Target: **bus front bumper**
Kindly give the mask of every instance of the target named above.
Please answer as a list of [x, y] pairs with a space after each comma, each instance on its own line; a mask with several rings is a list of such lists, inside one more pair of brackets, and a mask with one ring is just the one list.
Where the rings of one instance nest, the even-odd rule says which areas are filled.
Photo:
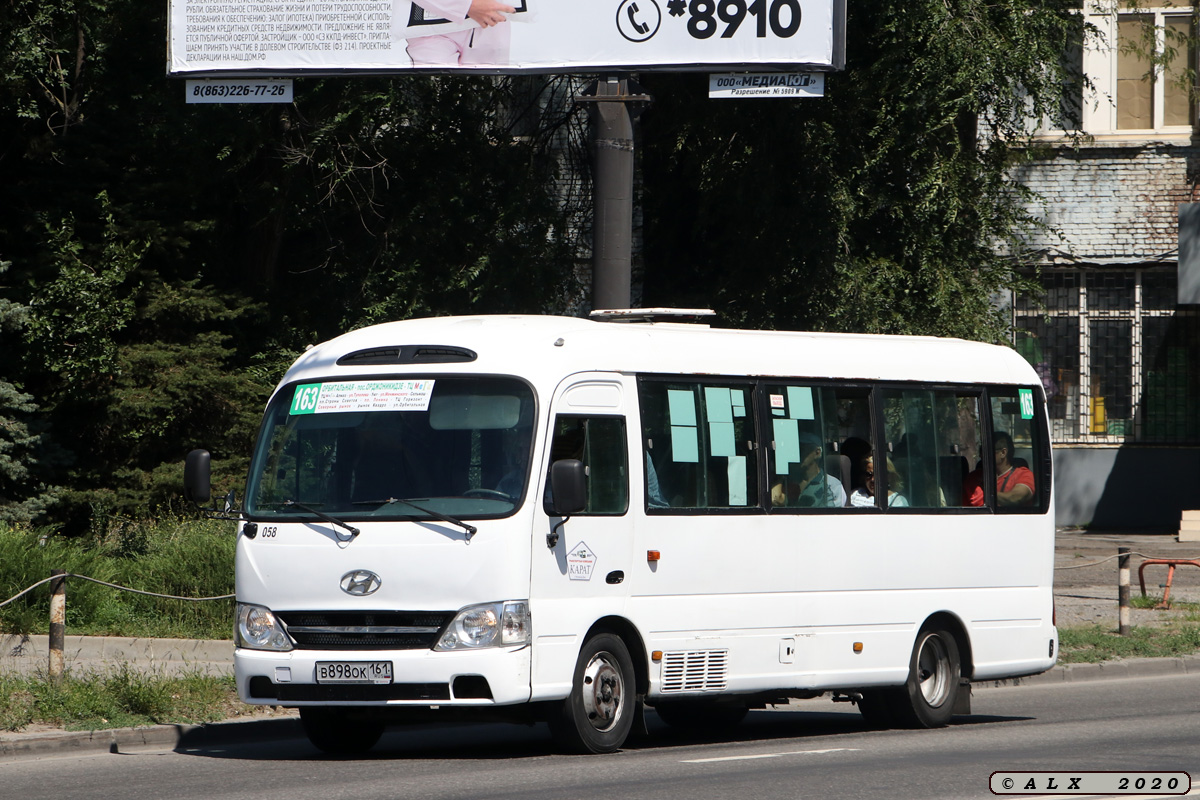
[[[406, 706], [491, 706], [524, 703], [530, 700], [530, 646], [511, 648], [488, 648], [475, 651], [439, 652], [428, 650], [378, 651], [346, 651], [298, 650], [279, 652], [234, 648], [235, 677], [239, 696], [245, 703], [294, 707], [313, 705]], [[353, 682], [319, 682], [317, 675], [318, 663], [347, 666], [334, 671], [351, 673]], [[378, 666], [382, 662], [391, 665], [390, 680], [371, 678], [390, 671]]]

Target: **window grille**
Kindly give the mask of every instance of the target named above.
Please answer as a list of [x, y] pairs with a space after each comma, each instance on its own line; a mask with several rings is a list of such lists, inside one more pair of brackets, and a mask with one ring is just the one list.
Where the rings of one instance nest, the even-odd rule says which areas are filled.
[[1046, 270], [1041, 277], [1043, 291], [1039, 297], [1022, 296], [1014, 305], [1015, 347], [1037, 370], [1046, 392], [1052, 437], [1056, 444], [1200, 443], [1200, 316], [1194, 309], [1175, 306], [1176, 274], [1172, 266], [1130, 269]]

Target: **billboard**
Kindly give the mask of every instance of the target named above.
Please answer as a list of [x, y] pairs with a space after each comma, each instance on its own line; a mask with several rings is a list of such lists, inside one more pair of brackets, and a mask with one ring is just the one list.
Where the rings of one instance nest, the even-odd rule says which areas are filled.
[[845, 0], [169, 0], [168, 73], [180, 77], [358, 73], [362, 74], [472, 72], [490, 74], [532, 72], [575, 72], [789, 68], [811, 70], [840, 69], [844, 64]]

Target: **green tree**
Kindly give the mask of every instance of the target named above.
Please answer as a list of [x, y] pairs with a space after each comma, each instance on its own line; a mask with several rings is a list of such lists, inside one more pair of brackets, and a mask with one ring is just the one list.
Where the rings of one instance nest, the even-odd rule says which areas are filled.
[[[220, 293], [193, 280], [168, 282], [142, 266], [146, 247], [120, 228], [109, 213], [99, 243], [81, 242], [70, 220], [49, 227], [48, 240], [61, 267], [57, 277], [36, 288], [24, 332], [28, 362], [36, 364], [42, 390], [53, 407], [56, 435], [75, 455], [63, 497], [66, 517], [82, 527], [86, 514], [98, 510], [142, 519], [172, 504], [178, 495], [179, 465], [187, 448], [203, 443], [222, 456], [226, 482], [243, 470], [267, 388], [249, 368], [234, 364], [233, 329], [260, 312], [239, 296]], [[106, 196], [100, 196], [101, 209], [107, 208]]]
[[[16, 386], [0, 377], [0, 523], [15, 524], [28, 524], [40, 518], [57, 498], [58, 487], [48, 486], [43, 479], [48, 467], [53, 465], [52, 450], [44, 439], [36, 414], [38, 410], [32, 396], [20, 391]], [[15, 343], [19, 342], [28, 317], [27, 308], [0, 296], [0, 351], [13, 352]], [[0, 260], [0, 276], [10, 268], [10, 262]]]
[[[176, 496], [178, 464], [191, 446], [208, 446], [231, 485], [249, 448], [263, 399], [290, 359], [308, 344], [360, 325], [422, 314], [547, 311], [567, 305], [587, 228], [587, 176], [578, 159], [583, 114], [571, 103], [571, 79], [419, 76], [297, 79], [296, 103], [276, 106], [186, 105], [181, 83], [162, 77], [166, 5], [129, 0], [11, 0], [0, 9], [0, 238], [11, 266], [6, 296], [31, 313], [20, 333], [7, 326], [0, 364], [12, 392], [0, 401], [0, 418], [33, 423], [33, 403], [73, 462], [39, 481], [64, 485], [64, 513], [83, 526], [91, 508], [144, 516]], [[831, 77], [823, 100], [709, 102], [696, 75], [645, 75], [656, 103], [643, 118], [645, 305], [716, 305], [734, 325], [998, 336], [990, 294], [1018, 282], [1019, 259], [997, 255], [996, 244], [1014, 240], [1029, 221], [1006, 171], [1018, 154], [1023, 113], [1058, 111], [1059, 54], [1081, 35], [1067, 0], [1005, 2], [865, 0], [849, 5], [848, 69]], [[28, 428], [10, 433], [12, 465], [46, 468]], [[32, 478], [4, 486], [5, 502], [21, 503], [43, 495]]]
[[[264, 290], [290, 312], [292, 324], [320, 338], [366, 324], [421, 315], [451, 313], [545, 311], [572, 275], [577, 247], [572, 206], [564, 206], [556, 184], [561, 165], [544, 131], [553, 130], [576, 112], [570, 105], [530, 99], [529, 83], [507, 78], [401, 78], [328, 79], [305, 85], [305, 100], [284, 114], [277, 160], [269, 166], [269, 185], [286, 188], [273, 199], [261, 225], [276, 232], [256, 270]], [[562, 90], [553, 80], [540, 84], [542, 94]], [[534, 135], [515, 135], [518, 126], [532, 127]], [[306, 302], [315, 295], [326, 299], [320, 306]]]
[[1071, 0], [943, 1], [862, 0], [848, 5], [847, 69], [827, 76], [826, 96], [818, 99], [709, 102], [691, 76], [651, 76], [644, 82], [657, 101], [644, 118], [646, 194], [646, 304], [715, 304], [733, 324], [761, 327], [937, 334], [997, 340], [1005, 328], [989, 301], [995, 292], [1022, 285], [1018, 255], [1020, 234], [1037, 223], [1022, 210], [1023, 191], [1007, 174], [1026, 141], [1026, 116], [1059, 115], [1063, 83], [1079, 79], [1061, 64], [1061, 56], [1083, 33]]
[[548, 143], [555, 129], [575, 114], [569, 103], [544, 101], [557, 82], [473, 77], [437, 80], [424, 77], [299, 79], [296, 104], [280, 106], [185, 105], [182, 82], [162, 77], [166, 5], [124, 0], [15, 0], [0, 7], [0, 237], [11, 263], [10, 296], [32, 312], [20, 346], [0, 355], [6, 379], [21, 389], [21, 403], [37, 403], [56, 440], [74, 457], [72, 467], [58, 466], [57, 478], [65, 487], [59, 516], [81, 530], [98, 509], [142, 517], [178, 495], [179, 464], [189, 448], [204, 445], [215, 452], [218, 482], [234, 485], [249, 450], [265, 394], [303, 346], [360, 325], [420, 314], [487, 311], [542, 311], [570, 277], [577, 245], [571, 214], [556, 191], [559, 163]]

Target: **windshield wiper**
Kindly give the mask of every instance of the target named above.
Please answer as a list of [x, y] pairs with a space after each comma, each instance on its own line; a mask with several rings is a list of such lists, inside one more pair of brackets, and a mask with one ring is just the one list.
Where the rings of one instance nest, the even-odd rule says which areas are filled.
[[345, 529], [350, 533], [352, 537], [356, 537], [360, 532], [359, 528], [354, 527], [339, 519], [298, 501], [292, 500], [285, 500], [282, 505], [289, 506], [293, 506], [302, 510], [308, 512], [325, 521]]
[[410, 499], [390, 498], [380, 500], [356, 501], [353, 505], [385, 505], [399, 503], [406, 505], [428, 515], [433, 518], [458, 526], [466, 531], [468, 542], [477, 532], [477, 528], [456, 518], [414, 503]]

